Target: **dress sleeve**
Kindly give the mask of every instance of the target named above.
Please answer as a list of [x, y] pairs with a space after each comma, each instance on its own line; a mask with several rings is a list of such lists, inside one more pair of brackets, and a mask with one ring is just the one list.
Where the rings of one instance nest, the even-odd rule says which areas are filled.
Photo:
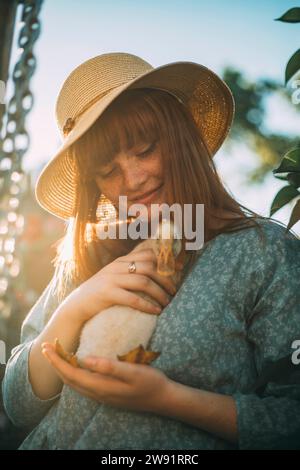
[[2, 383], [2, 390], [4, 407], [7, 414], [15, 426], [22, 427], [34, 427], [40, 421], [60, 395], [59, 393], [50, 399], [42, 400], [34, 394], [29, 378], [28, 369], [28, 363], [29, 353], [34, 340], [40, 333], [51, 316], [58, 306], [58, 300], [53, 290], [55, 281], [55, 275], [53, 277], [27, 315], [22, 325], [21, 332], [21, 343], [12, 349], [10, 357], [7, 363], [4, 377]]
[[[254, 358], [258, 375], [270, 364], [293, 353], [292, 345], [295, 340], [300, 340], [300, 241], [290, 233], [285, 236], [276, 236], [269, 240], [264, 251], [261, 255], [261, 267], [257, 272], [259, 286], [254, 307], [247, 321], [248, 340], [253, 347]], [[260, 396], [255, 392], [233, 394], [236, 403], [238, 420], [239, 444], [239, 449], [261, 449], [300, 448], [300, 381], [293, 376], [292, 380], [270, 380]]]

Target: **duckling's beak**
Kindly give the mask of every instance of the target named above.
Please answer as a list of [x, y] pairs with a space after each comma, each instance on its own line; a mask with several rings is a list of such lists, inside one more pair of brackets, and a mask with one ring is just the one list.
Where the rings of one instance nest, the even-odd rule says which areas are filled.
[[161, 240], [159, 253], [157, 259], [157, 272], [164, 276], [171, 276], [175, 274], [175, 257], [173, 253], [173, 239], [164, 239], [166, 240]]

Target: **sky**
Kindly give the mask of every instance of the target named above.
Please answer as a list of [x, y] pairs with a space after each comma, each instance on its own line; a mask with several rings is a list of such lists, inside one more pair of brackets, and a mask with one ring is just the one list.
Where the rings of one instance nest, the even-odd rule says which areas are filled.
[[[55, 101], [63, 82], [74, 68], [89, 58], [108, 52], [128, 52], [138, 55], [156, 67], [164, 64], [183, 60], [201, 63], [220, 74], [225, 66], [232, 66], [241, 70], [249, 80], [257, 80], [263, 77], [279, 80], [284, 87], [284, 72], [287, 61], [299, 46], [300, 25], [273, 21], [290, 8], [298, 6], [296, 0], [252, 0], [248, 2], [241, 0], [116, 0], [112, 2], [95, 0], [44, 0], [40, 15], [41, 33], [34, 50], [37, 60], [37, 68], [31, 82], [31, 89], [34, 95], [34, 106], [27, 119], [27, 128], [30, 134], [31, 146], [24, 158], [24, 168], [36, 175], [56, 151], [61, 141], [55, 119]], [[270, 204], [282, 183], [271, 175], [263, 185], [247, 187], [245, 183], [245, 170], [257, 166], [257, 157], [245, 146], [239, 146], [226, 155], [222, 147], [214, 158], [227, 189], [244, 205], [264, 215], [269, 215]], [[272, 130], [294, 134], [299, 130], [300, 113], [292, 110], [277, 98], [269, 103], [265, 125]], [[19, 53], [16, 44], [20, 24], [15, 31], [14, 50], [10, 66], [11, 70]], [[291, 208], [277, 212], [275, 218], [287, 223]], [[8, 82], [7, 94], [8, 100], [12, 89]], [[300, 223], [293, 228], [300, 234]]]

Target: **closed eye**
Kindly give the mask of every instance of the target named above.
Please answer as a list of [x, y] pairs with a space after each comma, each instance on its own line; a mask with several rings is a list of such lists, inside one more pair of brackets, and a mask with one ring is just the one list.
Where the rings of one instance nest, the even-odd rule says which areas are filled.
[[[154, 150], [156, 146], [157, 142], [157, 140], [155, 140], [145, 151], [138, 154], [136, 155], [143, 158], [151, 154]], [[105, 174], [103, 174], [100, 172], [98, 172], [99, 176], [104, 179], [110, 176], [115, 170], [115, 168], [109, 172]]]
[[156, 146], [157, 141], [154, 141], [148, 149], [147, 149], [143, 152], [136, 155], [143, 157], [149, 155], [151, 153], [152, 153]]
[[116, 169], [112, 169], [111, 171], [105, 174], [103, 174], [100, 172], [96, 173], [102, 178], [106, 178], [110, 176], [114, 171]]
[[[109, 168], [107, 168], [107, 170], [104, 168], [99, 167], [99, 168], [100, 169], [96, 170], [96, 174], [100, 176], [99, 177], [103, 178], [107, 178], [109, 176], [115, 171], [116, 167], [113, 167], [110, 171]], [[107, 171], [108, 169], [109, 171]], [[105, 172], [106, 171], [108, 172]]]

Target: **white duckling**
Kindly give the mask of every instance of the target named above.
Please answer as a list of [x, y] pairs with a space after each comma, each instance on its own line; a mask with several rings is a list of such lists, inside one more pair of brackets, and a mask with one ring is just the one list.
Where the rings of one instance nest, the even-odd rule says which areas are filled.
[[[157, 315], [146, 313], [125, 305], [114, 305], [98, 313], [85, 323], [81, 333], [79, 346], [75, 356], [64, 353], [57, 342], [58, 352], [67, 360], [76, 366], [76, 357], [80, 366], [84, 358], [90, 355], [122, 360], [124, 361], [148, 364], [161, 353], [146, 350], [157, 324]], [[135, 247], [133, 251], [138, 251], [147, 248], [152, 248], [157, 256], [157, 272], [162, 275], [171, 276], [177, 285], [180, 278], [180, 272], [175, 270], [175, 259], [181, 251], [182, 244], [173, 222], [162, 218], [154, 238], [145, 239]], [[157, 302], [144, 293], [136, 292], [141, 296], [157, 304]]]

